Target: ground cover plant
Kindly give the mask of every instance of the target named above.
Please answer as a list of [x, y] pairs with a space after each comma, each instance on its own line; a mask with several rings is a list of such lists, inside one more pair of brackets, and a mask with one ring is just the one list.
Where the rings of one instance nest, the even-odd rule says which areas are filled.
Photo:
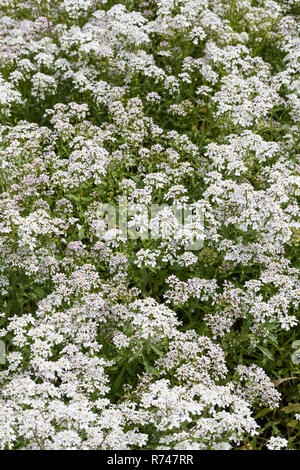
[[[299, 3], [295, 1], [250, 0], [0, 0], [0, 334], [2, 357], [0, 369], [0, 449], [190, 449], [300, 450], [300, 356], [299, 207], [300, 183], [299, 163], [300, 71]], [[173, 209], [192, 208], [194, 213], [181, 226], [174, 215]], [[155, 217], [147, 218], [147, 207], [156, 204]], [[127, 223], [125, 233], [121, 221], [125, 200]], [[108, 213], [116, 215], [113, 226]]]

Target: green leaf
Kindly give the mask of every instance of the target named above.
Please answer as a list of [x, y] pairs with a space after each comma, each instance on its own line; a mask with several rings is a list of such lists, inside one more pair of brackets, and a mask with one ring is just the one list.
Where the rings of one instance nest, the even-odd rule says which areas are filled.
[[85, 233], [84, 228], [81, 228], [78, 233], [78, 237], [80, 241], [81, 240], [85, 237]]
[[254, 419], [256, 419], [260, 418], [264, 416], [273, 410], [270, 408], [265, 408], [261, 410], [255, 415]]
[[292, 420], [290, 420], [287, 424], [288, 427], [292, 427], [293, 428], [297, 427], [297, 426], [299, 423], [299, 421], [294, 419]]
[[160, 357], [163, 357], [164, 355], [164, 353], [153, 345], [151, 345], [151, 349], [157, 353]]
[[264, 347], [260, 345], [259, 347], [258, 345], [258, 349], [262, 352], [264, 356], [268, 358], [269, 360], [274, 361], [274, 357], [270, 351]]
[[114, 381], [111, 389], [114, 394], [119, 388], [120, 388], [125, 369], [125, 364], [122, 368], [122, 369]]

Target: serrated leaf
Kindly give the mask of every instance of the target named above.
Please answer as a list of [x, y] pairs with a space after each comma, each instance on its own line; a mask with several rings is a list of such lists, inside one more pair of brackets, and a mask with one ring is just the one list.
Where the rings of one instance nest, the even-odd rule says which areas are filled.
[[269, 360], [274, 361], [274, 358], [272, 354], [269, 350], [262, 346], [258, 346], [258, 349], [262, 352], [264, 356], [268, 358]]

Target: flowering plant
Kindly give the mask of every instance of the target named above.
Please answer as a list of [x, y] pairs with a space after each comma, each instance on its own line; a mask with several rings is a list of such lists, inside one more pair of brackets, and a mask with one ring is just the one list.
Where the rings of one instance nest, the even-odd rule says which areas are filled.
[[[300, 68], [299, 7], [294, 0], [117, 0], [1, 0], [0, 11], [0, 342], [6, 358], [0, 362], [0, 449], [233, 449], [299, 449], [299, 361], [291, 359], [292, 342], [299, 337], [300, 282], [299, 277], [299, 166]], [[185, 210], [184, 221], [177, 218]]]

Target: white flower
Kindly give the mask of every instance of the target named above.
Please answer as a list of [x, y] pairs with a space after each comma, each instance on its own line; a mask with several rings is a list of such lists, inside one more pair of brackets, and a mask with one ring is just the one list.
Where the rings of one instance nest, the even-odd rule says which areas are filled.
[[284, 448], [288, 445], [288, 441], [285, 438], [275, 437], [272, 436], [269, 440], [267, 446], [268, 449], [271, 450], [280, 450]]

